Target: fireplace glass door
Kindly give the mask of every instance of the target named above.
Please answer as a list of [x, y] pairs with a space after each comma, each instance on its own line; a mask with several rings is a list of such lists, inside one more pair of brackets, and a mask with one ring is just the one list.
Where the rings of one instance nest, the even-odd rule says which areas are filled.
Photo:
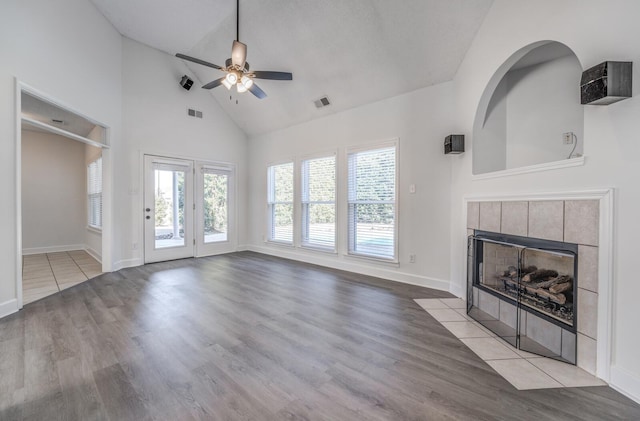
[[482, 233], [469, 237], [468, 315], [517, 349], [575, 364], [576, 355], [576, 309], [573, 305], [576, 301], [577, 246], [569, 244], [511, 236]]

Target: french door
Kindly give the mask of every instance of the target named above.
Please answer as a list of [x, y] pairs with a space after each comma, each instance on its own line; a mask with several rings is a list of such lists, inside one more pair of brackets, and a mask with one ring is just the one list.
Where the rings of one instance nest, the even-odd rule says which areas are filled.
[[232, 166], [189, 160], [145, 155], [144, 212], [145, 263], [230, 252], [235, 250], [234, 231], [234, 172]]

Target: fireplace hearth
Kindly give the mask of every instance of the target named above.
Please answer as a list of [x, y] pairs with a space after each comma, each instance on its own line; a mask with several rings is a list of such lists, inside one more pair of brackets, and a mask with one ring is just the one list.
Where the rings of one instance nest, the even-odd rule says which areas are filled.
[[473, 318], [518, 349], [570, 363], [576, 364], [578, 246], [574, 244], [475, 230], [473, 235], [469, 237], [469, 247], [468, 314]]

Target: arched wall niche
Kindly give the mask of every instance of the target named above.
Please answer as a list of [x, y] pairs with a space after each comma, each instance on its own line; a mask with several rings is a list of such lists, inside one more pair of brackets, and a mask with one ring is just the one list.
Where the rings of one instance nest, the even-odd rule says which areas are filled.
[[[480, 100], [474, 121], [472, 150], [473, 174], [478, 175], [560, 161], [582, 156], [583, 148], [584, 110], [580, 102], [579, 86], [582, 67], [575, 53], [567, 46], [559, 42], [546, 40], [530, 44], [511, 55], [496, 71], [487, 85]], [[566, 142], [567, 137], [571, 138], [571, 143]]]

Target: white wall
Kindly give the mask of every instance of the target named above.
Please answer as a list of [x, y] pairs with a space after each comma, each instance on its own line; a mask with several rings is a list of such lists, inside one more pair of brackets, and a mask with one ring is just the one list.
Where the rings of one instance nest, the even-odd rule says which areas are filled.
[[16, 213], [16, 142], [15, 77], [69, 106], [110, 126], [113, 144], [118, 146], [120, 135], [121, 103], [121, 37], [91, 3], [85, 0], [61, 0], [54, 2], [43, 0], [34, 0], [27, 2], [12, 1], [4, 2], [0, 16], [0, 54], [2, 61], [0, 68], [0, 162], [0, 189], [9, 200], [0, 200], [0, 259], [3, 275], [0, 279], [0, 316], [16, 310], [17, 249], [16, 245], [18, 217]]
[[22, 187], [23, 253], [32, 253], [52, 251], [66, 249], [71, 250], [84, 248], [86, 220], [86, 188], [85, 149], [83, 143], [52, 134], [22, 130]]
[[[444, 137], [454, 132], [452, 104], [453, 88], [452, 83], [445, 83], [329, 116], [289, 128], [251, 138], [249, 151], [250, 184], [248, 245], [250, 249], [403, 281], [447, 289], [449, 276], [449, 197], [450, 157], [443, 154]], [[338, 151], [338, 255], [267, 244], [262, 240], [266, 232], [267, 166], [275, 161], [316, 153]], [[367, 260], [345, 257], [347, 228], [345, 199], [346, 191], [346, 147], [394, 139], [399, 138], [398, 168], [399, 172], [398, 200], [399, 218], [399, 266], [371, 263]], [[409, 194], [409, 184], [416, 184], [416, 194]], [[410, 253], [416, 254], [416, 263], [409, 263]]]
[[[238, 211], [239, 243], [244, 244], [246, 236], [246, 185], [247, 181], [246, 170], [247, 138], [216, 102], [208, 91], [200, 88], [202, 84], [196, 81], [190, 91], [185, 90], [177, 83], [184, 74], [194, 77], [182, 60], [127, 38], [123, 38], [123, 146], [125, 150], [116, 170], [116, 183], [120, 188], [120, 201], [127, 205], [116, 211], [122, 234], [121, 241], [114, 246], [122, 250], [122, 260], [116, 262], [116, 267], [142, 264], [143, 252], [143, 209], [142, 200], [143, 188], [141, 176], [141, 154], [145, 153], [226, 162], [236, 164]], [[202, 119], [187, 116], [188, 107], [203, 111]]]
[[474, 143], [476, 146], [473, 151], [473, 167], [474, 173], [479, 174], [507, 169], [507, 99], [509, 91], [509, 78], [503, 78], [497, 86], [489, 102], [484, 123], [481, 130], [477, 130]]
[[[490, 195], [535, 192], [559, 192], [608, 187], [615, 187], [614, 278], [613, 362], [611, 383], [640, 400], [640, 361], [637, 357], [640, 341], [634, 310], [640, 293], [640, 284], [637, 280], [637, 234], [640, 230], [640, 195], [637, 185], [640, 174], [640, 119], [640, 99], [638, 95], [638, 83], [635, 83], [633, 98], [608, 106], [584, 106], [584, 166], [493, 179], [473, 180], [471, 153], [454, 157], [452, 200], [452, 281], [454, 289], [462, 291], [466, 247], [464, 235], [463, 200], [464, 195]], [[496, 0], [470, 48], [454, 80], [456, 93], [456, 129], [471, 134], [477, 109], [484, 90], [495, 71], [515, 52], [527, 45], [543, 40], [556, 40], [574, 50], [584, 70], [606, 60], [635, 60], [640, 50], [640, 26], [636, 23], [640, 12], [640, 2], [627, 0], [609, 1], [604, 8], [601, 1], [554, 0], [526, 1]], [[633, 78], [640, 81], [639, 65], [635, 62]], [[473, 149], [473, 138], [469, 136], [469, 146]]]
[[577, 153], [583, 152], [583, 119], [584, 107], [580, 103], [580, 78], [582, 71], [580, 64], [572, 54], [539, 64], [511, 71], [506, 74], [509, 88], [507, 99], [506, 169], [515, 168], [567, 159], [574, 145], [565, 145], [561, 135], [566, 132], [574, 132], [578, 139]]

